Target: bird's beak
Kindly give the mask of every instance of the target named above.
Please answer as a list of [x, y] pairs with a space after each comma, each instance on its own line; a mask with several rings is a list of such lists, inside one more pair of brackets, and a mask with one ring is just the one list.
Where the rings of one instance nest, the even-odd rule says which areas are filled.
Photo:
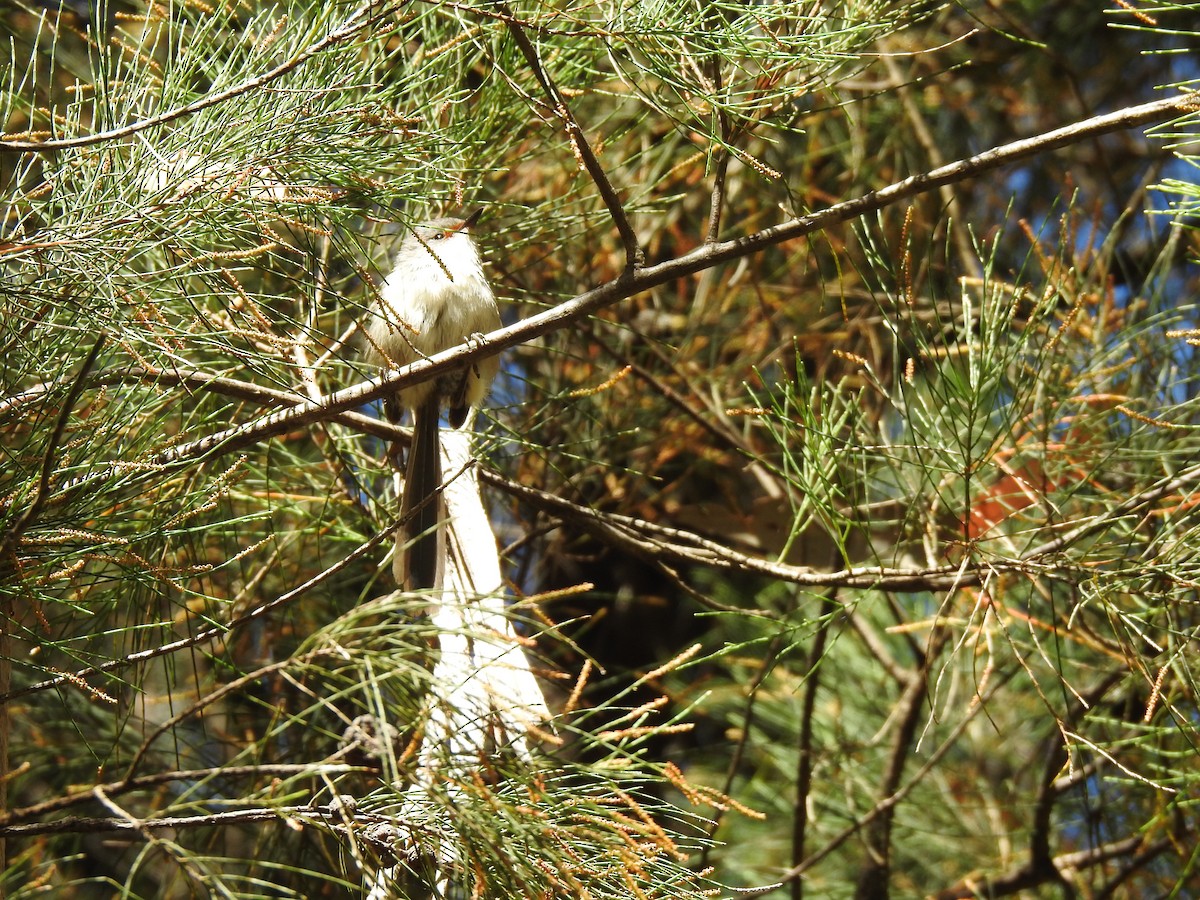
[[457, 230], [461, 230], [470, 228], [474, 226], [480, 217], [483, 211], [483, 208], [477, 208], [466, 217], [461, 226]]

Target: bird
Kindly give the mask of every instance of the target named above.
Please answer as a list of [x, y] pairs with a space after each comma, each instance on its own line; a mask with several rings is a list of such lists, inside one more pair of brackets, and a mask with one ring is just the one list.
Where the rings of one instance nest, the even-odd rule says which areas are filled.
[[[478, 210], [465, 218], [443, 217], [408, 227], [391, 262], [391, 268], [380, 287], [378, 303], [365, 329], [368, 360], [384, 367], [402, 367], [474, 339], [501, 326], [498, 304], [483, 270], [483, 260], [470, 232], [482, 212]], [[402, 389], [384, 398], [384, 415], [392, 422], [399, 421], [405, 409], [412, 413], [413, 437], [407, 460], [404, 493], [401, 506], [402, 542], [408, 549], [396, 562], [397, 579], [405, 590], [414, 591], [439, 587], [443, 555], [437, 532], [442, 513], [439, 420], [444, 408], [451, 428], [463, 427], [470, 409], [482, 403], [498, 370], [498, 358], [492, 355], [436, 377]]]

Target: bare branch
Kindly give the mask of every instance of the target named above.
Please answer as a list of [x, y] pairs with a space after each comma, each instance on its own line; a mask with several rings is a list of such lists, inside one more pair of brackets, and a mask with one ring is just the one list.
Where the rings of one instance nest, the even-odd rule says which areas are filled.
[[776, 580], [814, 587], [847, 587], [870, 588], [899, 592], [941, 590], [975, 586], [982, 582], [988, 573], [1010, 571], [1064, 579], [1071, 571], [1059, 562], [1042, 567], [1036, 560], [990, 560], [967, 564], [926, 568], [896, 569], [878, 566], [854, 567], [828, 572], [766, 560], [736, 551], [727, 546], [693, 533], [635, 518], [602, 511], [576, 504], [555, 495], [516, 483], [486, 470], [480, 473], [484, 480], [529, 503], [570, 521], [593, 534], [641, 555], [767, 576]]
[[[710, 206], [705, 241], [709, 244], [715, 243], [719, 240], [726, 189], [726, 184], [730, 155], [725, 146], [719, 144], [715, 154], [716, 158], [710, 200]], [[721, 141], [726, 142], [731, 140], [729, 116], [717, 96], [714, 101]], [[723, 80], [720, 56], [713, 53], [710, 57], [710, 74], [714, 95], [723, 90]]]
[[[931, 666], [949, 636], [946, 627], [936, 627], [919, 669], [914, 672], [897, 703], [896, 714], [899, 721], [880, 788], [881, 799], [891, 796], [900, 785], [905, 765], [913, 749], [917, 728], [928, 694], [928, 675]], [[891, 864], [891, 836], [894, 807], [889, 807], [881, 812], [870, 825], [864, 839], [868, 853], [856, 887], [855, 897], [859, 900], [886, 900], [889, 894], [888, 887]]]
[[643, 254], [618, 194], [612, 185], [561, 91], [545, 71], [536, 49], [525, 32], [523, 24], [513, 14], [507, 4], [501, 3], [499, 7], [505, 15], [505, 23], [546, 95], [552, 112], [560, 120], [567, 131], [568, 138], [580, 161], [595, 184], [620, 235], [625, 253], [626, 271], [634, 270], [643, 263]]
[[980, 174], [1020, 160], [1102, 134], [1161, 121], [1197, 108], [1196, 94], [1192, 93], [1124, 109], [998, 147], [828, 208], [740, 238], [704, 245], [677, 258], [634, 270], [627, 269], [616, 278], [544, 312], [486, 335], [483, 340], [465, 343], [329, 395], [320, 401], [299, 401], [290, 409], [273, 413], [166, 451], [150, 461], [158, 466], [238, 451], [296, 428], [332, 418], [382, 396], [464, 366], [479, 359], [568, 326], [587, 315], [658, 286], [746, 256], [882, 208], [949, 183]]
[[0, 542], [0, 560], [6, 560], [24, 532], [37, 517], [48, 499], [55, 458], [61, 441], [77, 401], [84, 388], [89, 373], [94, 365], [105, 342], [105, 336], [101, 334], [82, 364], [63, 402], [53, 429], [44, 448], [40, 474], [33, 496], [25, 509], [7, 531]]
[[40, 823], [0, 825], [0, 836], [19, 837], [34, 835], [66, 833], [126, 832], [143, 834], [150, 830], [169, 828], [173, 829], [249, 823], [295, 818], [316, 818], [323, 808], [303, 806], [246, 809], [189, 816], [172, 816], [143, 819], [134, 819], [122, 817], [89, 817], [73, 816]]
[[1147, 843], [1142, 836], [1136, 835], [1126, 839], [1109, 843], [1087, 850], [1063, 854], [1054, 858], [1041, 867], [1034, 868], [1027, 864], [1008, 873], [989, 879], [972, 879], [932, 895], [932, 900], [969, 900], [980, 897], [995, 898], [1014, 895], [1049, 883], [1062, 881], [1065, 872], [1089, 869], [1114, 859], [1136, 855], [1142, 866], [1172, 846], [1172, 838], [1164, 837]]
[[[822, 602], [827, 612], [821, 619], [808, 651], [807, 670], [804, 679], [804, 692], [801, 702], [801, 713], [798, 741], [795, 811], [792, 826], [792, 863], [797, 866], [803, 861], [807, 837], [809, 804], [812, 794], [812, 776], [814, 756], [814, 733], [816, 697], [820, 684], [820, 665], [825, 656], [826, 647], [838, 605], [836, 595], [832, 593]], [[803, 879], [796, 878], [792, 883], [792, 900], [802, 900], [804, 889]]]

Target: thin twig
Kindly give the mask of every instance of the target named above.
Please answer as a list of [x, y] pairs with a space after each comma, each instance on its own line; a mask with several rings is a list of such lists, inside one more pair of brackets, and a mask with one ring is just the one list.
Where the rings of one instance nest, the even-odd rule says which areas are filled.
[[[652, 372], [631, 357], [623, 356], [604, 339], [592, 333], [591, 337], [605, 353], [622, 365], [629, 366], [633, 374], [644, 381], [697, 425], [723, 444], [747, 458], [746, 471], [755, 478], [767, 497], [780, 500], [784, 495], [784, 491], [775, 475], [764, 465], [749, 443], [744, 440], [718, 414], [707, 417], [689, 403], [688, 399], [660, 379]], [[674, 363], [658, 350], [653, 343], [648, 342], [647, 347], [670, 369], [675, 370]], [[710, 412], [714, 411], [697, 392], [696, 397]]]
[[899, 684], [906, 684], [911, 676], [910, 670], [904, 668], [895, 660], [888, 647], [855, 607], [846, 611], [847, 620], [851, 628], [859, 637], [873, 658], [880, 664], [881, 668]]
[[[1052, 856], [1050, 842], [1055, 804], [1064, 793], [1057, 775], [1068, 758], [1064, 731], [1074, 723], [1124, 677], [1124, 672], [1116, 671], [1108, 675], [1087, 692], [1086, 700], [1077, 706], [1059, 723], [1059, 727], [1051, 737], [1044, 756], [1042, 772], [1033, 809], [1030, 829], [1028, 858], [1018, 868], [992, 878], [985, 877], [968, 879], [934, 896], [941, 900], [960, 897], [999, 896], [1053, 882], [1064, 883], [1059, 860]], [[968, 885], [979, 893], [962, 894]]]
[[[134, 381], [141, 381], [208, 391], [220, 395], [253, 402], [265, 407], [290, 408], [304, 400], [298, 394], [272, 388], [258, 383], [240, 380], [194, 368], [146, 368], [134, 366], [115, 371], [105, 371], [94, 374], [87, 380], [89, 388], [125, 384]], [[356, 412], [343, 412], [329, 418], [329, 422], [335, 422], [382, 439], [407, 443], [411, 430]], [[0, 415], [9, 413], [21, 406], [40, 400], [63, 386], [64, 380], [42, 383], [0, 400]]]
[[[713, 98], [712, 105], [716, 112], [720, 138], [715, 154], [716, 159], [705, 242], [709, 244], [715, 243], [719, 240], [730, 154], [726, 146], [732, 139], [729, 117], [719, 95], [723, 89], [723, 78], [720, 53], [711, 53], [709, 59]], [[722, 14], [717, 10], [716, 15]]]
[[[298, 369], [305, 393], [310, 400], [319, 402], [323, 395], [317, 376], [322, 363], [310, 361], [308, 351], [328, 286], [328, 270], [332, 241], [326, 236], [321, 239], [316, 266], [314, 290], [305, 326], [296, 336], [293, 345], [293, 359]], [[355, 472], [344, 456], [340, 440], [341, 434], [334, 432], [329, 423], [321, 423], [321, 433], [313, 437], [346, 497], [369, 516], [373, 512]], [[339, 347], [344, 339], [340, 338], [334, 345]], [[330, 351], [319, 358], [324, 361]]]
[[289, 658], [276, 661], [226, 683], [217, 689], [201, 697], [194, 703], [162, 722], [149, 734], [143, 740], [126, 770], [126, 775], [117, 785], [122, 786], [134, 780], [136, 771], [155, 741], [164, 734], [213, 703], [272, 672], [287, 666], [302, 662], [318, 654], [314, 653], [302, 659]]
[[285, 817], [312, 817], [320, 811], [306, 805], [275, 808], [260, 808], [209, 813], [190, 816], [170, 816], [137, 820], [123, 817], [89, 817], [71, 816], [46, 822], [0, 826], [0, 835], [11, 837], [50, 834], [73, 833], [120, 832], [144, 833], [151, 829], [202, 827], [280, 820]]
[[537, 51], [525, 31], [524, 25], [512, 12], [507, 3], [498, 3], [498, 8], [505, 14], [505, 23], [547, 97], [551, 110], [567, 130], [568, 138], [580, 161], [596, 186], [613, 222], [619, 233], [625, 252], [626, 272], [634, 270], [643, 262], [643, 254], [620, 198], [587, 140], [586, 136], [567, 103], [566, 98], [546, 72]]
[[[910, 82], [906, 81], [891, 53], [881, 53], [880, 57], [892, 83], [910, 126], [929, 162], [938, 167], [945, 162], [938, 143], [930, 131], [926, 118], [918, 109]], [[971, 245], [961, 211], [961, 205], [948, 184], [939, 188], [940, 201], [950, 217], [949, 223], [944, 221], [938, 224], [948, 230], [958, 255], [958, 261], [964, 271], [977, 278], [983, 278], [983, 271], [978, 257]]]
[[779, 881], [762, 887], [739, 890], [737, 894], [738, 898], [751, 898], [770, 893], [797, 878], [826, 858], [862, 829], [903, 801], [926, 777], [954, 747], [959, 739], [980, 712], [1018, 670], [1015, 669], [1000, 676], [956, 724], [951, 732], [907, 782], [892, 794], [878, 802], [874, 807], [835, 835], [819, 850], [784, 873]]
[[0, 828], [90, 802], [94, 799], [94, 789], [99, 786], [109, 797], [173, 782], [195, 783], [209, 778], [282, 777], [305, 775], [342, 774], [352, 772], [366, 771], [367, 767], [344, 764], [315, 763], [311, 764], [273, 764], [238, 766], [218, 766], [207, 768], [154, 773], [83, 789], [26, 807], [22, 807], [0, 816]]
[[[767, 498], [778, 500], [786, 497], [786, 485], [763, 461], [760, 454], [729, 425], [728, 419], [714, 401], [706, 397], [702, 392], [694, 391], [692, 395], [712, 417], [707, 419], [699, 410], [693, 408], [686, 398], [671, 388], [649, 370], [633, 359], [620, 356], [606, 344], [602, 342], [601, 347], [624, 365], [629, 365], [633, 372], [648, 383], [666, 399], [681, 410], [691, 419], [720, 441], [746, 458], [746, 473], [754, 478]], [[645, 340], [643, 344], [659, 361], [666, 369], [675, 374], [682, 380], [688, 380], [676, 364], [655, 341]]]
[[[798, 747], [796, 782], [796, 795], [792, 828], [792, 863], [797, 866], [804, 858], [807, 835], [809, 802], [811, 798], [814, 753], [813, 738], [816, 698], [820, 683], [819, 674], [820, 665], [825, 658], [825, 650], [838, 605], [835, 590], [822, 601], [827, 610], [820, 620], [808, 652], [807, 668], [804, 680], [804, 694], [801, 701], [800, 727], [797, 739]], [[802, 900], [804, 891], [803, 878], [792, 881], [792, 900]]]
[[116, 816], [109, 820], [95, 820], [112, 822], [115, 830], [126, 830], [125, 826], [139, 833], [147, 844], [160, 846], [167, 858], [173, 860], [196, 887], [204, 884], [205, 878], [194, 857], [173, 841], [163, 841], [151, 831], [145, 822], [123, 808], [109, 797], [99, 785], [92, 789], [92, 796], [103, 806]]
[[[949, 636], [947, 628], [938, 627], [930, 638], [929, 645], [920, 664], [897, 702], [896, 711], [899, 721], [879, 790], [881, 800], [894, 794], [900, 785], [905, 765], [913, 750], [919, 721], [928, 696], [928, 678], [931, 666]], [[891, 806], [881, 812], [868, 827], [865, 837], [867, 856], [862, 867], [855, 894], [856, 900], [887, 900], [891, 854], [891, 838], [895, 807]]]
[[[1179, 834], [1171, 837], [1164, 837], [1153, 843], [1143, 847], [1124, 862], [1114, 875], [1098, 890], [1093, 895], [1094, 900], [1109, 900], [1118, 895], [1117, 892], [1127, 880], [1169, 849], [1179, 846]], [[1119, 896], [1128, 896], [1123, 893]]]
[[64, 400], [53, 429], [44, 449], [39, 479], [33, 495], [25, 509], [6, 532], [0, 546], [0, 561], [6, 559], [16, 546], [25, 531], [41, 512], [48, 498], [57, 451], [77, 401], [85, 386], [89, 372], [93, 367], [107, 339], [103, 332], [97, 339], [83, 363]]
[[341, 572], [354, 562], [372, 552], [385, 541], [390, 539], [405, 523], [398, 519], [352, 551], [345, 557], [296, 587], [222, 625], [214, 626], [187, 637], [132, 653], [99, 665], [56, 676], [0, 695], [0, 704], [6, 704], [19, 697], [69, 683], [78, 684], [93, 676], [121, 669], [134, 664], [220, 639], [227, 636], [237, 628], [297, 599]]
[[1139, 834], [1126, 839], [1105, 844], [1086, 850], [1062, 854], [1053, 858], [1046, 869], [1034, 872], [1024, 866], [993, 878], [973, 879], [931, 895], [931, 900], [972, 900], [979, 897], [996, 898], [1017, 894], [1054, 881], [1061, 882], [1063, 872], [1093, 868], [1114, 859], [1126, 857], [1138, 851], [1152, 859], [1172, 846], [1172, 838], [1164, 837], [1147, 844], [1145, 837]]
[[1058, 562], [1043, 567], [1033, 560], [982, 560], [972, 569], [962, 564], [923, 568], [890, 568], [879, 566], [860, 566], [827, 572], [754, 557], [693, 533], [636, 518], [598, 510], [574, 503], [559, 496], [511, 481], [484, 469], [481, 478], [532, 505], [571, 521], [578, 527], [619, 544], [632, 552], [658, 559], [667, 558], [713, 568], [761, 574], [776, 580], [814, 587], [872, 588], [899, 592], [948, 589], [979, 585], [990, 572], [1008, 572], [1035, 573], [1044, 577], [1067, 578], [1072, 571]]
[[266, 72], [225, 90], [206, 95], [186, 105], [117, 128], [77, 137], [40, 141], [0, 140], [0, 153], [32, 152], [47, 153], [89, 146], [95, 144], [124, 138], [153, 127], [166, 124], [220, 104], [264, 86], [302, 65], [314, 56], [354, 35], [386, 14], [387, 7], [360, 21], [356, 21], [375, 6], [376, 0], [367, 0], [338, 28], [285, 62]]
[[[738, 720], [738, 737], [729, 760], [720, 792], [721, 796], [731, 796], [734, 782], [741, 768], [741, 763], [754, 731], [756, 706], [760, 690], [767, 677], [774, 669], [775, 663], [784, 642], [784, 632], [778, 631], [771, 638], [746, 693], [741, 714]], [[700, 858], [700, 868], [707, 868], [710, 853], [718, 846], [713, 839], [722, 825], [726, 808], [718, 807], [712, 816], [706, 832], [711, 840], [704, 845]]]

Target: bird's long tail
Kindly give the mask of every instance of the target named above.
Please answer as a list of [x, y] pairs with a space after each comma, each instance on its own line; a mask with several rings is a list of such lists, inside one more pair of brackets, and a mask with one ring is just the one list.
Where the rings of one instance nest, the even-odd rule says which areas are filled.
[[441, 476], [438, 399], [436, 393], [414, 411], [413, 442], [409, 453], [401, 515], [406, 522], [403, 531], [403, 544], [407, 545], [403, 566], [403, 578], [398, 578], [406, 590], [421, 590], [437, 588], [441, 577], [444, 540], [439, 524], [443, 503], [439, 492]]

